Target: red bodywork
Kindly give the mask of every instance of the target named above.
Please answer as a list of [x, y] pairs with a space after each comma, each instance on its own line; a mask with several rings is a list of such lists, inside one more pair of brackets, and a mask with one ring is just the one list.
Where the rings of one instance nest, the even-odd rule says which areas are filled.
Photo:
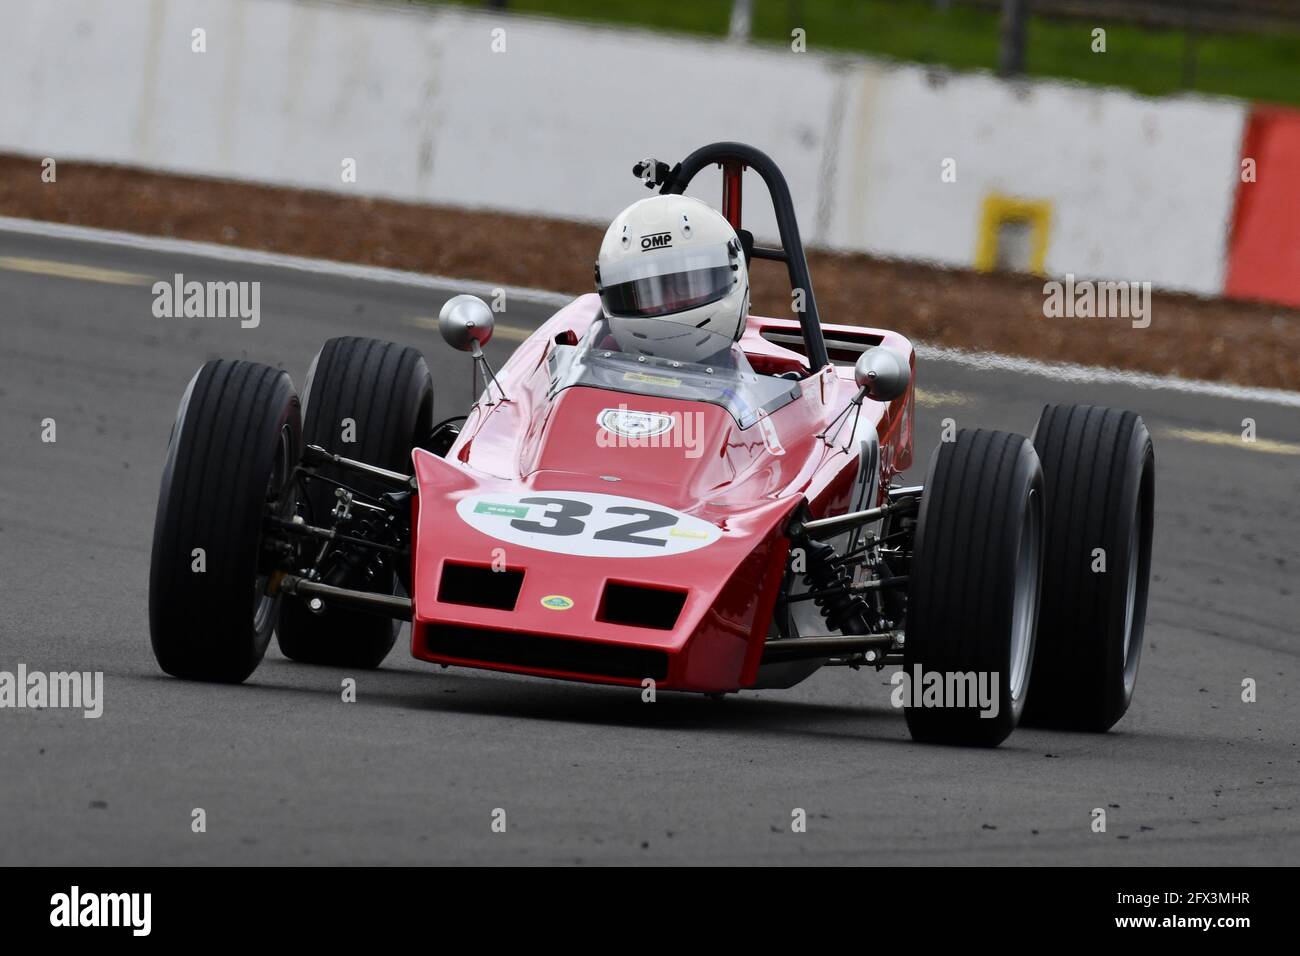
[[[851, 365], [828, 367], [798, 383], [803, 395], [744, 431], [723, 407], [572, 385], [549, 397], [548, 356], [558, 343], [576, 343], [598, 314], [599, 297], [587, 294], [559, 311], [520, 346], [497, 376], [509, 400], [490, 404], [481, 396], [445, 460], [418, 448], [413, 455], [419, 490], [413, 533], [413, 656], [428, 661], [603, 683], [639, 685], [650, 676], [660, 688], [721, 693], [754, 685], [789, 550], [783, 530], [789, 514], [805, 500], [814, 518], [847, 510], [859, 465], [857, 442], [849, 440], [852, 414], [833, 445], [818, 437], [857, 394]], [[708, 522], [722, 531], [716, 542], [678, 556], [593, 557], [540, 550], [493, 538], [460, 519], [455, 505], [466, 495], [571, 492], [615, 494], [663, 505]], [[596, 416], [611, 405], [660, 414], [693, 413], [700, 424], [698, 458], [671, 447], [601, 447]], [[879, 503], [891, 478], [911, 465], [913, 391], [890, 404], [863, 401], [857, 432], [875, 426], [880, 446]], [[439, 585], [447, 562], [486, 568], [494, 564], [524, 574], [513, 610], [439, 600]], [[609, 582], [685, 594], [672, 628], [636, 626], [600, 620]], [[772, 374], [808, 368], [804, 355], [768, 339], [793, 340], [800, 334], [797, 321], [750, 317], [740, 345], [756, 372]], [[824, 331], [832, 357], [850, 362], [866, 345], [885, 345], [914, 363], [910, 342], [894, 332], [826, 324]], [[570, 606], [553, 610], [541, 600], [559, 594]]]

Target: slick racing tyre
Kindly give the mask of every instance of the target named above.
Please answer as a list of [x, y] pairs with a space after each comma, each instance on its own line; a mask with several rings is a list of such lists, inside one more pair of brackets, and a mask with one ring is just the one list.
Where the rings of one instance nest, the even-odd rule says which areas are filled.
[[[415, 349], [368, 338], [342, 337], [328, 340], [312, 362], [304, 390], [305, 414], [305, 442], [354, 460], [405, 473], [411, 470], [411, 450], [432, 428], [433, 384], [425, 359]], [[300, 599], [283, 601], [276, 630], [281, 652], [298, 662], [357, 668], [377, 668], [393, 646], [399, 625], [391, 619], [328, 604], [320, 613], [312, 613]], [[371, 568], [369, 574], [347, 567], [345, 562], [335, 562], [322, 580], [331, 585], [386, 594], [395, 592], [396, 582], [392, 566]], [[319, 481], [308, 481], [301, 512], [309, 523], [329, 526], [335, 501], [334, 487]], [[326, 466], [320, 473], [376, 497], [392, 489], [359, 476]]]
[[941, 444], [931, 465], [919, 513], [909, 582], [903, 677], [905, 717], [912, 736], [918, 741], [994, 747], [1009, 735], [1021, 717], [1030, 684], [1040, 592], [1044, 503], [1042, 470], [1029, 439], [1000, 431], [960, 430], [955, 441]]
[[1043, 595], [1039, 627], [1039, 642], [1032, 679], [1033, 692], [1025, 717], [1026, 723], [1082, 731], [1105, 732], [1123, 716], [1132, 700], [1142, 646], [1151, 560], [1154, 495], [1154, 456], [1151, 438], [1141, 418], [1133, 412], [1090, 406], [1047, 406], [1040, 416], [1033, 439], [1043, 466], [1046, 494], [1046, 535]]
[[264, 515], [290, 516], [295, 505], [291, 477], [302, 451], [299, 401], [287, 372], [245, 361], [212, 360], [201, 367], [183, 395], [167, 449], [157, 510], [150, 571], [149, 609], [151, 642], [158, 663], [166, 673], [186, 679], [238, 683], [250, 676], [265, 653], [276, 618], [277, 600], [266, 593], [269, 574], [261, 544]]

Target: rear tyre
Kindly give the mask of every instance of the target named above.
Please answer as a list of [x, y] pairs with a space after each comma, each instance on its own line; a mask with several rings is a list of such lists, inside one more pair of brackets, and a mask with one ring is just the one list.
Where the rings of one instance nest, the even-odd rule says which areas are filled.
[[211, 360], [198, 370], [182, 398], [165, 459], [154, 532], [149, 591], [150, 636], [155, 656], [164, 672], [185, 679], [239, 683], [248, 677], [264, 656], [275, 620], [277, 599], [265, 594], [270, 569], [261, 550], [263, 517], [266, 513], [291, 514], [295, 503], [291, 477], [302, 451], [299, 401], [287, 372], [251, 362]]
[[[955, 441], [941, 444], [931, 464], [920, 509], [912, 559], [904, 650], [904, 668], [910, 692], [905, 702], [905, 715], [912, 737], [918, 741], [995, 747], [1016, 727], [1024, 708], [1033, 660], [1040, 585], [1043, 535], [1043, 479], [1038, 459], [1028, 439], [1000, 431], [960, 430]], [[931, 673], [964, 689], [964, 702], [945, 695], [940, 706], [915, 706]], [[989, 692], [984, 707], [970, 689], [982, 687]], [[956, 675], [975, 675], [962, 682]]]
[[[395, 471], [410, 472], [412, 448], [432, 429], [433, 383], [425, 359], [413, 348], [367, 338], [343, 337], [328, 340], [312, 362], [305, 387], [305, 441], [341, 455]], [[314, 615], [298, 598], [284, 601], [276, 629], [280, 649], [288, 658], [305, 663], [368, 669], [378, 667], [393, 646], [399, 625], [390, 619], [327, 604], [322, 612]], [[392, 567], [385, 567], [368, 577], [357, 570], [326, 577], [327, 584], [392, 595], [397, 585]], [[327, 524], [335, 503], [334, 488], [321, 482], [307, 482], [303, 512], [310, 523]], [[376, 497], [392, 489], [328, 466], [319, 472]]]
[[1040, 641], [1032, 678], [1034, 694], [1024, 719], [1031, 724], [1092, 732], [1105, 732], [1123, 716], [1132, 700], [1143, 641], [1152, 545], [1154, 492], [1154, 455], [1151, 437], [1141, 418], [1133, 412], [1090, 406], [1046, 406], [1035, 429], [1034, 443], [1043, 464], [1046, 490], [1046, 539], [1043, 599], [1039, 625]]

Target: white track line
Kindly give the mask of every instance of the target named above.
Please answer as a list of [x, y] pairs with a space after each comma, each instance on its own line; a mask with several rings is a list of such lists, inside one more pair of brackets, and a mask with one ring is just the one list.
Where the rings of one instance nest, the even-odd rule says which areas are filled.
[[207, 258], [215, 260], [438, 291], [456, 291], [490, 297], [498, 290], [503, 290], [507, 298], [557, 307], [568, 304], [575, 297], [557, 292], [409, 272], [399, 270], [253, 250], [213, 243], [143, 235], [65, 224], [0, 217], [0, 232], [94, 243], [169, 254]]
[[1165, 390], [1235, 400], [1259, 402], [1300, 408], [1300, 392], [1187, 379], [1180, 377], [1066, 363], [1050, 363], [1032, 359], [922, 344], [915, 344], [917, 359], [948, 362], [982, 370], [1003, 371], [1050, 378], [1057, 381], [1097, 384], [1113, 384], [1153, 390]]
[[[500, 288], [510, 298], [558, 308], [572, 301], [573, 296], [551, 291], [439, 276], [246, 249], [213, 243], [150, 236], [58, 223], [0, 217], [0, 232], [103, 244], [149, 251], [204, 258], [438, 291], [452, 290], [491, 297]], [[991, 353], [914, 343], [918, 359], [947, 362], [982, 370], [1002, 371], [1069, 382], [1120, 385], [1300, 408], [1300, 392], [1236, 385], [1068, 363], [1055, 363]]]

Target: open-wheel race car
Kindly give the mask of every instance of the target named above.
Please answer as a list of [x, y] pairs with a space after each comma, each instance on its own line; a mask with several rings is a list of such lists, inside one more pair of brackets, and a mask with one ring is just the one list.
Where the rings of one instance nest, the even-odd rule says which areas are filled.
[[[792, 686], [823, 666], [903, 667], [895, 687], [913, 738], [993, 746], [1021, 722], [1100, 732], [1115, 724], [1131, 702], [1142, 643], [1152, 542], [1154, 459], [1149, 432], [1135, 413], [1091, 406], [1047, 406], [1030, 437], [969, 428], [938, 444], [923, 485], [900, 482], [913, 457], [915, 355], [898, 332], [851, 325], [822, 325], [786, 181], [767, 155], [738, 143], [703, 146], [674, 166], [646, 159], [634, 171], [661, 195], [682, 195], [701, 169], [722, 167], [724, 218], [734, 230], [733, 262], [709, 265], [724, 282], [755, 258], [785, 263], [797, 318], [743, 317], [734, 337], [692, 325], [693, 362], [628, 345], [619, 310], [640, 301], [635, 271], [621, 294], [583, 295], [555, 313], [494, 373], [482, 351], [493, 330], [493, 312], [472, 296], [452, 297], [439, 316], [444, 339], [470, 354], [485, 386], [467, 413], [435, 423], [430, 368], [412, 347], [362, 338], [331, 338], [311, 363], [301, 402], [286, 371], [246, 361], [210, 360], [194, 375], [181, 401], [164, 466], [152, 554], [149, 627], [161, 669], [180, 678], [239, 683], [256, 669], [275, 630], [283, 654], [296, 661], [356, 668], [378, 667], [409, 619], [411, 654], [422, 661], [613, 685], [714, 694]], [[763, 247], [741, 226], [741, 182], [746, 168], [761, 176], [771, 195], [781, 246]], [[690, 247], [692, 224], [668, 222], [657, 232], [621, 237], [629, 251]], [[652, 342], [670, 317], [642, 310], [635, 336]]]

